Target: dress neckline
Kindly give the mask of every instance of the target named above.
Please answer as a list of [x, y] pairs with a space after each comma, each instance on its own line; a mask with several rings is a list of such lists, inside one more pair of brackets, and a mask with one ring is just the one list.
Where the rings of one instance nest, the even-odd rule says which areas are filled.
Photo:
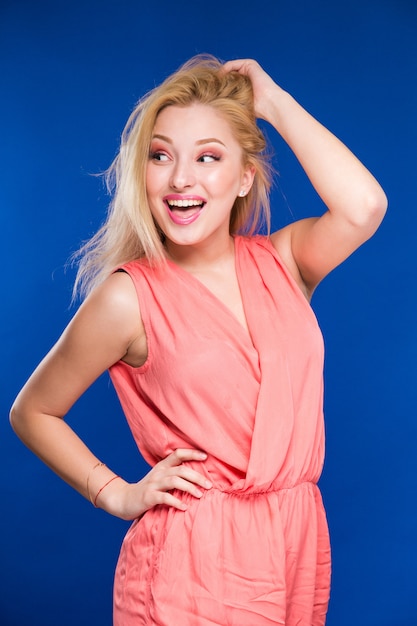
[[214, 302], [228, 315], [239, 329], [241, 333], [254, 349], [256, 349], [251, 331], [250, 321], [246, 304], [244, 282], [240, 273], [240, 265], [238, 257], [241, 237], [237, 236], [233, 236], [234, 248], [234, 257], [236, 276], [240, 294], [244, 314], [246, 321], [246, 328], [241, 322], [230, 307], [226, 304], [208, 287], [199, 278], [170, 259], [167, 260], [169, 266], [175, 270], [180, 275], [187, 278], [190, 283], [194, 285]]

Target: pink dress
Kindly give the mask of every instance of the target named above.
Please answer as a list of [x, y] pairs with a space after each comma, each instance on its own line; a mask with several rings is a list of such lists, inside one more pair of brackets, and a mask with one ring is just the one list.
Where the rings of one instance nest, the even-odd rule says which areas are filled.
[[324, 433], [322, 406], [323, 340], [312, 309], [267, 238], [235, 238], [236, 267], [250, 336], [228, 308], [197, 279], [171, 262], [167, 269], [151, 269], [145, 262], [135, 261], [124, 266], [136, 288], [148, 342], [149, 357], [143, 366], [135, 369], [119, 361], [109, 371], [140, 452], [152, 466], [180, 446], [206, 450], [208, 460], [190, 465], [202, 472], [215, 484], [201, 499], [180, 495], [190, 505], [185, 513], [165, 506], [156, 506], [132, 524], [124, 540], [115, 576], [114, 599], [114, 626], [229, 626], [321, 626], [325, 623], [329, 592], [330, 552], [326, 519], [317, 482], [323, 465]]

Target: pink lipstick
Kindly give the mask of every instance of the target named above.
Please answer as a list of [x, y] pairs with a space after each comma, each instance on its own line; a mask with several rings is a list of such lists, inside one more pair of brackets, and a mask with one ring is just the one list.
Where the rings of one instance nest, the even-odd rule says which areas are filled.
[[206, 203], [205, 199], [199, 196], [193, 195], [170, 194], [162, 198], [167, 208], [169, 216], [176, 225], [187, 225], [193, 223], [199, 216], [203, 208]]

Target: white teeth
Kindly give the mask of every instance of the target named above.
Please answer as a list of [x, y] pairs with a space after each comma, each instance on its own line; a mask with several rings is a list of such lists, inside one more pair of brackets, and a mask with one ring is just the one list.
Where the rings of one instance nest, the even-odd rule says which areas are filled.
[[167, 200], [167, 202], [170, 207], [180, 207], [182, 208], [187, 207], [202, 206], [203, 202], [198, 200], [173, 200], [169, 199], [171, 200]]

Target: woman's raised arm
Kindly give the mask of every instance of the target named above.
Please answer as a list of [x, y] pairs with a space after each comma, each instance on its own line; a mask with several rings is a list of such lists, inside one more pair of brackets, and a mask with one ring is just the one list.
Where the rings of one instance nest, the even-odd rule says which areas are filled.
[[307, 291], [311, 293], [320, 280], [345, 259], [375, 232], [383, 218], [387, 207], [387, 199], [380, 185], [371, 174], [346, 146], [296, 102], [293, 97], [276, 84], [254, 60], [238, 60], [225, 63], [225, 71], [236, 71], [248, 75], [253, 85], [256, 116], [270, 122], [293, 151], [328, 210], [321, 217], [298, 221], [272, 235], [272, 241], [298, 280], [303, 282]]

